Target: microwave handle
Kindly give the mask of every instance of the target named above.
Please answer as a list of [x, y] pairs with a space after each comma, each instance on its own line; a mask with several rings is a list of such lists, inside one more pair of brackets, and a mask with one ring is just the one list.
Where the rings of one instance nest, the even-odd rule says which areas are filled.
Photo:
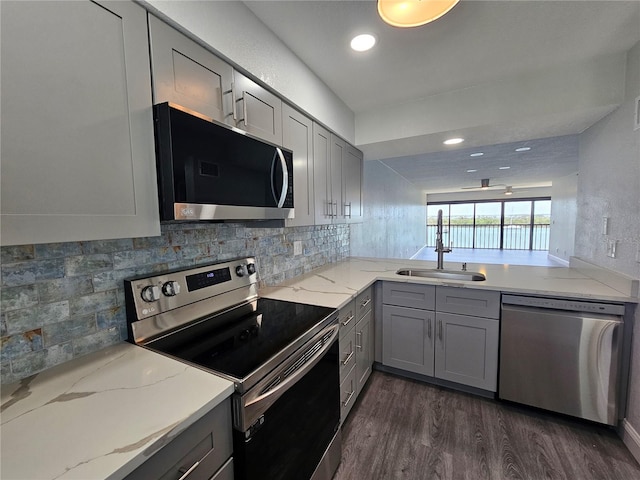
[[[271, 174], [271, 184], [272, 194], [274, 199], [277, 203], [277, 208], [282, 208], [286, 199], [286, 195], [288, 190], [288, 170], [284, 156], [282, 151], [280, 148], [276, 147], [272, 163]], [[275, 190], [275, 185], [273, 179], [274, 173], [277, 157], [279, 158], [281, 165], [283, 178], [282, 181], [282, 187], [279, 200]]]

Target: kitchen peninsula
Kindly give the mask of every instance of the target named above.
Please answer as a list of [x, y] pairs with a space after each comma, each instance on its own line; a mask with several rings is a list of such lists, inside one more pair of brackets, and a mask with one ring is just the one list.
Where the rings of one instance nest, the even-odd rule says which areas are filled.
[[[170, 440], [229, 396], [234, 388], [230, 382], [141, 348], [123, 343], [53, 368], [2, 389], [2, 476], [8, 478], [77, 478], [86, 477], [119, 478], [132, 471]], [[488, 279], [483, 282], [467, 282], [406, 277], [394, 273], [400, 268], [434, 268], [433, 262], [389, 259], [351, 258], [345, 261], [319, 268], [275, 287], [262, 288], [260, 295], [267, 297], [340, 308], [377, 280], [453, 286], [457, 287], [615, 302], [633, 304], [638, 302], [638, 298], [615, 289], [573, 268], [469, 264], [469, 270], [483, 272]], [[38, 462], [33, 461], [34, 442], [37, 438], [37, 451], [43, 452]], [[60, 415], [61, 409], [72, 409]]]

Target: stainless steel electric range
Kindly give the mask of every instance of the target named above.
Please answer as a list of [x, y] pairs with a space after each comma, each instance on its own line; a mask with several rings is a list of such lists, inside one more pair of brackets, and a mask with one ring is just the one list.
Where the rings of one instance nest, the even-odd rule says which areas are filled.
[[235, 385], [232, 403], [235, 479], [281, 480], [330, 479], [340, 461], [341, 453], [339, 394], [338, 324], [336, 309], [258, 297], [257, 291], [258, 276], [255, 258], [243, 258], [232, 261], [126, 280], [125, 285], [129, 338], [132, 343], [169, 356], [233, 381]]

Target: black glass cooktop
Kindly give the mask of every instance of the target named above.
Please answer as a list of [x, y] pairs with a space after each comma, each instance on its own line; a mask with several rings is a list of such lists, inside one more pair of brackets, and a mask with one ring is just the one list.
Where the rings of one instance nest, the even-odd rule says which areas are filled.
[[330, 308], [270, 299], [261, 298], [253, 302], [235, 308], [227, 312], [207, 318], [188, 327], [146, 345], [152, 349], [238, 379], [243, 379], [292, 342], [332, 314], [335, 310]]

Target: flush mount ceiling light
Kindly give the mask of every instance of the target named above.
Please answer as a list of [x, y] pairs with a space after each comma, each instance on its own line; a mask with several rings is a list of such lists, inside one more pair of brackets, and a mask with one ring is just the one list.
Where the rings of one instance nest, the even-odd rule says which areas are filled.
[[474, 173], [478, 171], [475, 169], [470, 169], [466, 171], [468, 172], [466, 173]]
[[464, 139], [462, 138], [450, 138], [452, 139], [448, 139], [443, 142], [446, 145], [455, 145], [464, 142]]
[[460, 0], [378, 0], [378, 11], [381, 18], [387, 23], [393, 26], [400, 27], [413, 27], [420, 26], [433, 21], [448, 13]]
[[479, 157], [484, 155], [484, 153], [482, 152], [478, 152], [470, 154], [470, 157]]
[[531, 150], [531, 147], [521, 147], [514, 150], [517, 152], [523, 152]]
[[510, 169], [510, 166], [503, 166], [499, 167], [499, 170], [503, 170]]
[[353, 50], [359, 52], [363, 52], [371, 49], [376, 43], [376, 39], [373, 35], [369, 34], [362, 34], [354, 37], [351, 41], [350, 45]]
[[504, 194], [507, 195], [511, 195], [513, 194], [512, 187], [513, 186], [506, 186]]

